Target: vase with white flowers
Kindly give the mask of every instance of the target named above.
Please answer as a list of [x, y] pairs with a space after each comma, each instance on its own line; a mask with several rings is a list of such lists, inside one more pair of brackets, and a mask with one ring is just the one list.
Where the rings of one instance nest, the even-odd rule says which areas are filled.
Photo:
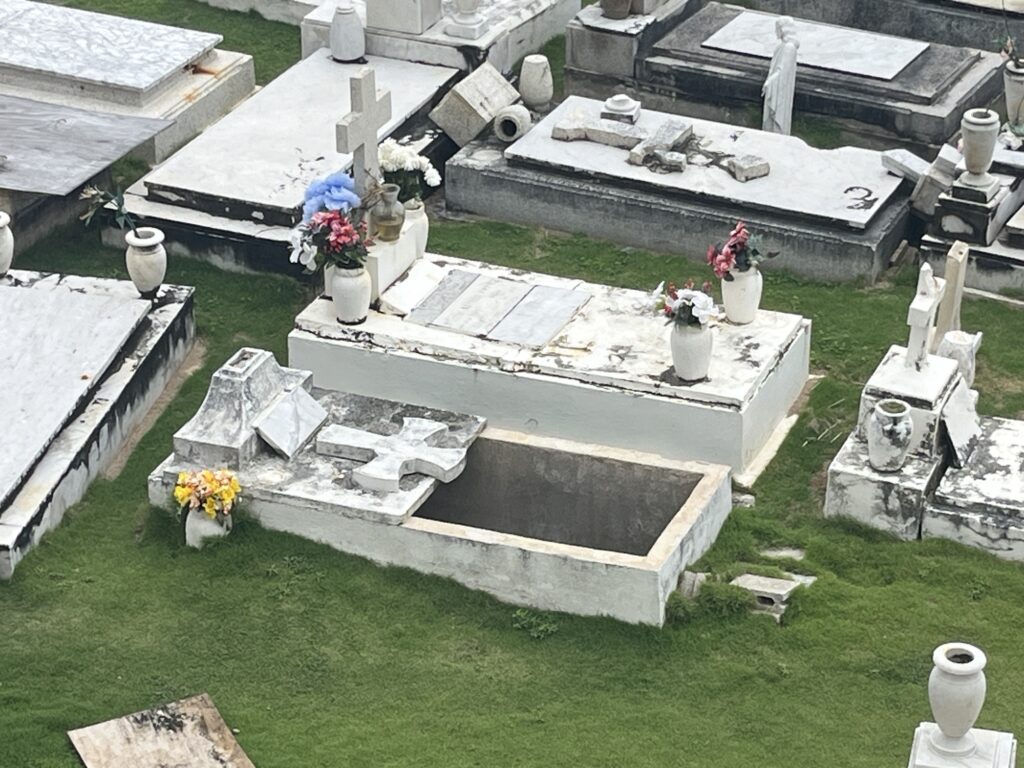
[[384, 182], [398, 186], [398, 199], [404, 206], [406, 214], [405, 220], [413, 225], [409, 230], [409, 235], [415, 239], [418, 253], [421, 257], [425, 251], [429, 232], [429, 223], [422, 200], [425, 188], [435, 188], [440, 186], [442, 178], [429, 159], [392, 139], [388, 139], [379, 145], [379, 161]]
[[344, 325], [359, 325], [367, 319], [371, 296], [371, 280], [364, 267], [369, 247], [373, 244], [367, 233], [366, 214], [355, 191], [353, 178], [346, 173], [339, 172], [314, 182], [306, 191], [302, 222], [294, 229], [291, 238], [291, 262], [300, 264], [310, 272], [330, 266], [330, 288], [336, 317]]
[[723, 306], [728, 320], [735, 324], [750, 324], [756, 317], [763, 292], [763, 279], [757, 265], [766, 258], [775, 258], [777, 252], [763, 253], [760, 247], [760, 237], [749, 232], [744, 222], [740, 221], [736, 225], [725, 244], [718, 243], [709, 247], [707, 255], [708, 264], [712, 266], [716, 276], [722, 280]]
[[696, 290], [694, 280], [688, 280], [681, 290], [673, 284], [662, 284], [655, 293], [660, 295], [656, 309], [672, 326], [670, 342], [674, 370], [678, 378], [687, 382], [701, 381], [708, 377], [713, 349], [713, 337], [709, 323], [715, 312], [715, 303], [710, 294], [712, 284], [705, 282], [701, 290]]

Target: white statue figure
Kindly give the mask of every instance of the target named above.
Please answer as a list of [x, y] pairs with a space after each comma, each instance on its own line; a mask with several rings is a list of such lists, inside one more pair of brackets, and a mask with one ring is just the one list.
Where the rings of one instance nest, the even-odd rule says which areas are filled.
[[762, 127], [765, 131], [789, 135], [791, 131], [797, 68], [797, 59], [799, 44], [795, 36], [795, 27], [792, 17], [782, 16], [776, 21], [776, 34], [780, 41], [774, 53], [762, 91], [764, 98], [763, 123]]

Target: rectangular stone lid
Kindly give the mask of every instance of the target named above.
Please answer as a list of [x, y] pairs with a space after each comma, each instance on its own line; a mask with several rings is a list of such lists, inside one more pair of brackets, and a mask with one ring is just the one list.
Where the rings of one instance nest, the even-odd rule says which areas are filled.
[[[917, 57], [929, 47], [928, 43], [799, 19], [792, 19], [796, 38], [799, 42], [798, 64], [886, 80], [892, 80]], [[779, 42], [775, 27], [779, 16], [745, 10], [703, 42], [703, 46], [749, 56], [771, 59]]]
[[3, 0], [0, 9], [0, 84], [16, 73], [35, 73], [40, 90], [51, 90], [54, 82], [106, 86], [113, 90], [141, 92], [150, 90], [208, 53], [222, 40], [222, 36], [25, 0]]
[[[709, 162], [702, 167], [691, 161], [684, 172], [656, 173], [644, 166], [629, 165], [625, 150], [585, 141], [564, 142], [550, 138], [553, 127], [565, 119], [599, 119], [603, 102], [572, 95], [525, 136], [505, 151], [509, 163], [553, 169], [589, 177], [598, 177], [626, 187], [637, 186], [671, 195], [715, 202], [742, 218], [743, 209], [775, 211], [787, 217], [797, 216], [863, 230], [896, 193], [902, 180], [889, 174], [882, 166], [880, 152], [851, 147], [828, 150], [814, 149], [798, 138], [687, 117]], [[772, 168], [768, 176], [741, 184], [721, 166], [728, 156], [753, 155], [767, 160]], [[637, 125], [650, 135], [666, 121], [680, 117], [643, 109]]]
[[39, 194], [65, 196], [171, 124], [169, 121], [90, 111], [0, 94], [0, 153], [8, 157], [0, 167], [0, 189]]
[[19, 284], [9, 278], [0, 278], [0, 317], [3, 323], [3, 341], [0, 345], [0, 388], [5, 394], [0, 401], [0, 423], [4, 424], [4, 436], [0, 451], [0, 509], [80, 405], [98, 384], [129, 338], [145, 317], [151, 307], [150, 302], [101, 291], [94, 294], [70, 289], [50, 281]]
[[[143, 180], [152, 197], [154, 192], [221, 216], [227, 208], [238, 208], [235, 218], [267, 222], [269, 210], [287, 219], [298, 214], [306, 187], [315, 179], [351, 166], [352, 156], [337, 152], [335, 126], [350, 110], [349, 78], [361, 69], [362, 65], [336, 63], [324, 48], [295, 65], [187, 145]], [[367, 61], [375, 70], [378, 91], [391, 91], [392, 117], [378, 135], [383, 140], [433, 99], [440, 89], [458, 74], [457, 70], [371, 56]], [[286, 227], [295, 221], [278, 221]]]
[[936, 492], [936, 502], [943, 506], [984, 515], [1003, 515], [1013, 518], [1018, 524], [1024, 521], [1024, 421], [990, 418], [981, 418], [981, 435], [977, 446], [964, 468], [949, 467]]
[[[672, 373], [668, 326], [654, 311], [655, 299], [648, 293], [530, 273], [446, 257], [428, 255], [424, 263], [440, 266], [444, 274], [454, 271], [475, 272], [525, 285], [542, 285], [591, 295], [549, 344], [539, 348], [465, 334], [372, 311], [364, 324], [351, 328], [336, 323], [330, 299], [312, 302], [296, 319], [296, 328], [326, 338], [337, 339], [414, 354], [432, 354], [441, 359], [499, 370], [538, 374], [588, 384], [700, 402], [739, 410], [752, 398], [804, 327], [804, 319], [796, 315], [761, 310], [752, 325], [738, 326], [723, 322], [713, 328], [715, 350], [708, 381], [683, 385]], [[381, 299], [387, 304], [389, 291]]]

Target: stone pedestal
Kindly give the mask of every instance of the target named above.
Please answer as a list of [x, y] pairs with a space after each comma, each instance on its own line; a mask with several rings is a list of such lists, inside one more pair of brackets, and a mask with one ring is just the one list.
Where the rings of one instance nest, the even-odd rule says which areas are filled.
[[938, 726], [931, 722], [923, 722], [916, 730], [908, 768], [1016, 768], [1017, 741], [1012, 733], [973, 728], [971, 731], [976, 743], [975, 751], [968, 755], [959, 755], [953, 756], [942, 753], [933, 746], [931, 738], [938, 730]]

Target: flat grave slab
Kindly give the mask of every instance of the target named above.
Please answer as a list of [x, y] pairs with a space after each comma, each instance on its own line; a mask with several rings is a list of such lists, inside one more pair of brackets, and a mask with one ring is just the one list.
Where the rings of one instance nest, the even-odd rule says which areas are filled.
[[[324, 49], [292, 67], [144, 178], [148, 199], [242, 221], [254, 221], [265, 226], [290, 226], [298, 221], [305, 188], [316, 178], [351, 167], [352, 156], [336, 152], [335, 126], [350, 110], [349, 77], [357, 73], [363, 65], [336, 63]], [[429, 106], [446, 84], [458, 74], [457, 70], [369, 56], [368, 62], [375, 70], [378, 89], [392, 92], [392, 118], [380, 130], [379, 139], [384, 139], [423, 108]]]
[[0, 167], [0, 189], [37, 194], [65, 196], [124, 156], [171, 125], [170, 121], [117, 115], [95, 112], [0, 94], [0, 133], [5, 161]]
[[26, 0], [6, 0], [0, 14], [0, 84], [29, 85], [42, 91], [100, 94], [111, 100], [138, 105], [191, 64], [204, 57], [222, 40], [222, 36]]
[[[793, 23], [796, 38], [800, 41], [797, 64], [887, 80], [892, 80], [916, 58], [929, 48], [928, 43], [802, 20], [794, 18]], [[778, 44], [775, 26], [778, 16], [751, 11], [743, 11], [704, 41], [702, 47], [722, 50], [735, 54], [771, 59]]]
[[[652, 311], [653, 299], [647, 293], [516, 271], [459, 259], [427, 255], [404, 280], [423, 282], [412, 292], [402, 281], [381, 296], [383, 305], [412, 305], [407, 318], [372, 311], [365, 324], [350, 328], [336, 323], [330, 300], [315, 300], [298, 316], [288, 344], [291, 365], [312, 371], [315, 386], [366, 394], [375, 392], [392, 399], [451, 409], [459, 407], [484, 415], [494, 426], [663, 454], [674, 458], [710, 460], [742, 470], [752, 464], [781, 423], [806, 382], [810, 323], [796, 315], [763, 311], [751, 326], [737, 326], [723, 322], [714, 327], [715, 351], [708, 381], [686, 384], [672, 375], [667, 326]], [[493, 331], [481, 333], [474, 324], [465, 332], [416, 319], [418, 306], [430, 306], [430, 316], [457, 315], [480, 318], [457, 290], [447, 290], [448, 278], [476, 272], [478, 280], [500, 280], [519, 287], [519, 303], [506, 305], [504, 318], [488, 315]], [[544, 329], [542, 345], [530, 334], [504, 334], [505, 319], [516, 318], [516, 327], [543, 326], [551, 320], [548, 302], [528, 300], [541, 287], [542, 297], [560, 294], [566, 320]], [[678, 436], [684, 425], [689, 437], [681, 441]]]
[[[553, 127], [568, 119], [600, 120], [602, 102], [572, 95], [504, 153], [510, 164], [546, 169], [604, 179], [615, 184], [632, 185], [674, 196], [713, 201], [749, 209], [780, 212], [855, 229], [864, 229], [896, 194], [902, 180], [885, 172], [877, 152], [850, 147], [831, 150], [814, 149], [798, 138], [702, 120], [692, 120], [695, 135], [702, 138], [708, 153], [719, 157], [753, 155], [766, 159], [771, 165], [770, 176], [743, 183], [736, 180], [715, 161], [701, 167], [691, 163], [684, 172], [656, 173], [648, 168], [627, 163], [625, 150], [587, 141], [564, 142], [550, 138]], [[662, 123], [677, 117], [644, 109], [636, 126], [652, 135]]]
[[962, 468], [949, 467], [936, 492], [935, 503], [948, 507], [976, 513], [1013, 518], [1019, 528], [1024, 528], [1024, 421], [993, 418], [981, 418], [981, 436], [970, 458]]
[[68, 736], [86, 768], [166, 768], [186, 765], [190, 768], [255, 768], [238, 743], [208, 694], [203, 694], [87, 727], [69, 731]]
[[5, 448], [0, 453], [0, 505], [1, 509], [56, 436], [91, 393], [150, 309], [148, 301], [84, 294], [66, 290], [38, 291], [0, 284], [0, 315], [3, 319], [5, 341], [0, 347], [0, 385], [6, 393], [0, 419], [6, 426]]

